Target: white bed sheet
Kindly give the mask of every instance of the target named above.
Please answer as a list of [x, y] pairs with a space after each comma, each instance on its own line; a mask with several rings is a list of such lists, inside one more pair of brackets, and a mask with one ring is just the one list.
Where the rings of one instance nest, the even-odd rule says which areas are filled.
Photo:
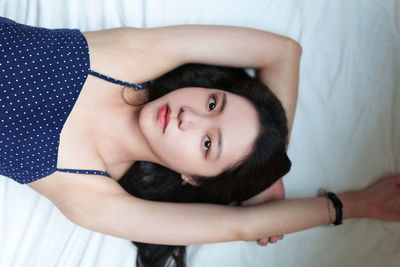
[[[83, 31], [121, 26], [150, 27], [179, 24], [211, 24], [253, 27], [289, 36], [298, 41], [303, 47], [300, 75], [299, 97], [292, 135], [288, 152], [293, 164], [292, 171], [283, 178], [288, 198], [314, 196], [319, 188], [324, 187], [336, 192], [341, 192], [363, 188], [383, 176], [400, 172], [400, 2], [395, 0], [380, 1], [368, 0], [281, 1], [263, 0], [232, 1], [138, 0], [86, 0], [0, 0], [0, 15], [27, 24], [54, 28], [58, 27], [79, 28]], [[136, 248], [129, 241], [89, 231], [71, 223], [45, 198], [32, 190], [9, 179], [0, 177], [0, 266], [72, 266], [134, 266]], [[334, 228], [323, 226], [297, 233], [286, 235], [282, 241], [262, 248], [254, 242], [233, 242], [188, 246], [187, 266], [231, 266], [235, 267], [262, 266], [294, 266], [298, 267], [343, 266], [381, 266], [396, 267], [400, 265], [400, 223], [361, 219], [345, 220], [342, 226]]]

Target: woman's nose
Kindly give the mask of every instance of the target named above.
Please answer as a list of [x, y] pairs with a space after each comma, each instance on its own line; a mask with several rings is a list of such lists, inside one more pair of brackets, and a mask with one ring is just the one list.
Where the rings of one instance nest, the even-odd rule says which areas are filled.
[[180, 113], [178, 117], [178, 125], [179, 129], [183, 131], [188, 130], [202, 128], [206, 127], [209, 122], [210, 118], [209, 117], [202, 114], [200, 114], [188, 107], [182, 107]]

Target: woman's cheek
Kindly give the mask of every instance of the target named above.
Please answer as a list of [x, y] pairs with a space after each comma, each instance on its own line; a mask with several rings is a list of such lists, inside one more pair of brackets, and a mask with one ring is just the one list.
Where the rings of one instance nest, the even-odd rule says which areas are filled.
[[194, 142], [186, 139], [186, 140], [181, 138], [178, 142], [177, 140], [178, 145], [172, 146], [168, 146], [168, 152], [169, 150], [168, 156], [169, 160], [174, 162], [175, 163], [179, 163], [184, 168], [186, 167], [190, 167], [196, 159], [195, 157], [196, 155], [196, 151], [199, 155], [201, 153], [197, 150], [194, 148], [197, 148], [194, 143]]

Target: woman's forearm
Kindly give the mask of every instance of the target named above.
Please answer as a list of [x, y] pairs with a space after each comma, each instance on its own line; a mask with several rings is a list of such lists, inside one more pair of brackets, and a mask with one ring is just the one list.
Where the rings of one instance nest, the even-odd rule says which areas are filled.
[[269, 87], [272, 92], [276, 95], [281, 102], [286, 112], [288, 123], [288, 127], [289, 131], [288, 138], [290, 138], [292, 126], [295, 114], [298, 96], [299, 74], [300, 60], [302, 52], [301, 46], [293, 40], [285, 44], [282, 49], [280, 59], [263, 67], [256, 70], [257, 77], [265, 84]]
[[[248, 207], [244, 207], [241, 218], [243, 226], [245, 226], [244, 235], [246, 241], [251, 241], [268, 236], [292, 233], [322, 225], [331, 224], [335, 219], [336, 214], [332, 202], [325, 197], [315, 197], [313, 198], [289, 199], [270, 202]], [[352, 192], [337, 195], [343, 205], [343, 219], [361, 217], [365, 216], [366, 205], [365, 200], [359, 192]]]

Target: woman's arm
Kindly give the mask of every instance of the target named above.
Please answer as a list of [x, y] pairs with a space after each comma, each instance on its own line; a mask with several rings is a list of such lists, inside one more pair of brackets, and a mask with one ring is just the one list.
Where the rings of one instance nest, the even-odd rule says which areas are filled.
[[[253, 241], [265, 236], [290, 233], [330, 223], [327, 206], [329, 202], [331, 212], [335, 211], [332, 204], [325, 198], [315, 198], [295, 199], [271, 202], [249, 207], [233, 207], [221, 205], [203, 204], [191, 204], [169, 203], [148, 201], [135, 198], [127, 194], [108, 195], [102, 195], [94, 193], [81, 192], [85, 195], [72, 209], [69, 219], [80, 226], [103, 233], [131, 240], [148, 243], [179, 245], [185, 245], [235, 241]], [[344, 219], [361, 216], [361, 204], [356, 193], [338, 195], [344, 206]], [[330, 215], [334, 217], [334, 213]]]
[[272, 67], [286, 57], [287, 47], [293, 47], [295, 42], [290, 38], [264, 31], [250, 28], [229, 26], [199, 25], [180, 25], [145, 29], [126, 27], [84, 33], [89, 45], [91, 66], [95, 70], [116, 78], [132, 82], [142, 82], [152, 80], [183, 64], [190, 63], [195, 63], [257, 69], [267, 66]]
[[274, 64], [257, 69], [256, 73], [258, 78], [270, 88], [272, 92], [276, 95], [281, 102], [285, 110], [287, 116], [289, 133], [288, 134], [288, 140], [290, 137], [294, 118], [296, 110], [298, 96], [299, 74], [300, 60], [302, 52], [301, 46], [295, 42], [291, 42], [286, 48], [286, 52], [282, 54], [281, 59]]
[[[62, 173], [58, 175], [40, 179], [30, 184], [31, 187], [48, 198], [73, 222], [85, 228], [125, 239], [148, 243], [183, 245], [243, 240], [248, 241], [271, 235], [289, 233], [328, 223], [327, 200], [322, 198], [297, 199], [271, 202], [249, 207], [236, 207], [220, 205], [204, 204], [169, 203], [149, 201], [133, 197], [124, 191], [117, 182], [102, 176]], [[353, 199], [358, 195], [339, 195], [344, 205], [344, 218], [357, 216], [356, 212], [362, 210], [359, 206], [361, 202]], [[352, 204], [358, 206], [353, 208]]]
[[[247, 207], [204, 204], [169, 203], [149, 201], [133, 197], [124, 191], [117, 182], [102, 176], [62, 173], [59, 177], [53, 176], [41, 179], [29, 184], [34, 189], [48, 198], [73, 222], [85, 228], [125, 239], [148, 243], [179, 245], [201, 244], [218, 242], [237, 241], [252, 241], [267, 236], [290, 233], [330, 223], [327, 205], [330, 204], [331, 218], [335, 216], [333, 205], [324, 197], [305, 198], [276, 201]], [[343, 219], [369, 216], [376, 219], [400, 221], [400, 176], [382, 180], [364, 190], [337, 195], [343, 204]]]

